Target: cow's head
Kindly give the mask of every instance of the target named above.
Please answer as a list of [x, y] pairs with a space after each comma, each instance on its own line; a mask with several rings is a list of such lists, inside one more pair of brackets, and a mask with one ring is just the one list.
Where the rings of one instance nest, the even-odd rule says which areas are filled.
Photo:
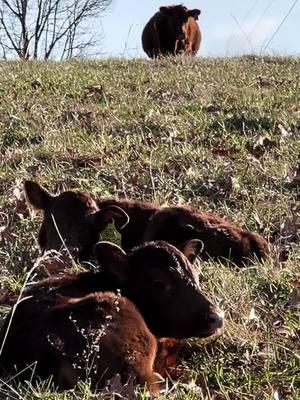
[[193, 17], [197, 21], [201, 12], [199, 9], [195, 9], [189, 10], [182, 5], [173, 5], [171, 6], [163, 6], [159, 9], [161, 14], [167, 18], [168, 23], [170, 32], [173, 32], [176, 38], [177, 42], [176, 46], [178, 51], [181, 49], [180, 44], [184, 45], [183, 46], [182, 50], [184, 49], [185, 35], [185, 31], [184, 27], [189, 17]]
[[59, 250], [66, 247], [82, 259], [88, 259], [92, 252], [93, 246], [99, 239], [99, 235], [111, 220], [115, 221], [116, 228], [119, 230], [128, 222], [128, 216], [123, 210], [116, 206], [109, 206], [100, 210], [92, 197], [87, 193], [72, 191], [67, 191], [55, 196], [52, 195], [38, 184], [31, 181], [26, 181], [24, 185], [26, 196], [30, 204], [36, 209], [43, 211], [43, 219], [39, 234], [38, 241], [42, 250]]
[[150, 242], [135, 248], [127, 255], [118, 247], [107, 242], [99, 242], [94, 249], [96, 257], [102, 269], [109, 275], [116, 286], [121, 288], [124, 295], [134, 302], [142, 314], [150, 330], [158, 337], [171, 337], [175, 338], [196, 337], [206, 337], [215, 333], [223, 326], [224, 314], [210, 302], [200, 289], [197, 273], [192, 263], [202, 248], [202, 242], [198, 240], [191, 240], [182, 245], [182, 252], [166, 242]]

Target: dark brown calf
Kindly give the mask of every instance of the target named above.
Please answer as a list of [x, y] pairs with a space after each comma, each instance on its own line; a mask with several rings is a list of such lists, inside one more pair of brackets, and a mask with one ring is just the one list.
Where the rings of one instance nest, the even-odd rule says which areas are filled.
[[200, 15], [201, 11], [197, 9], [189, 10], [182, 5], [175, 5], [171, 6], [160, 7], [159, 11], [153, 15], [144, 28], [142, 35], [142, 44], [144, 52], [151, 58], [155, 58], [164, 55], [174, 55], [185, 51], [194, 56], [200, 47], [200, 32], [199, 27], [196, 21]]
[[62, 249], [66, 246], [73, 254], [77, 254], [79, 258], [85, 260], [90, 258], [94, 244], [99, 240], [99, 235], [111, 220], [114, 219], [116, 224], [117, 229], [121, 230], [123, 226], [128, 223], [128, 217], [123, 210], [115, 206], [111, 206], [103, 207], [100, 211], [95, 201], [89, 194], [83, 192], [69, 191], [64, 192], [56, 196], [52, 195], [38, 184], [31, 181], [25, 181], [24, 186], [26, 196], [30, 204], [35, 208], [43, 211], [43, 221], [39, 231], [38, 240], [40, 246], [43, 251], [50, 250], [58, 250]]
[[166, 207], [157, 211], [152, 215], [148, 224], [143, 238], [145, 241], [158, 240], [164, 240], [179, 248], [182, 242], [192, 239], [199, 239], [204, 243], [203, 251], [200, 255], [201, 259], [205, 260], [210, 259], [227, 259], [233, 262], [237, 265], [241, 265], [255, 259], [261, 261], [267, 258], [269, 251], [267, 242], [259, 235], [242, 228], [214, 214], [206, 213], [192, 207]]
[[[200, 337], [208, 337], [223, 328], [224, 314], [210, 302], [200, 290], [197, 273], [192, 264], [202, 247], [202, 243], [195, 239], [182, 245], [183, 254], [171, 245], [164, 242], [150, 242], [136, 248], [126, 255], [120, 248], [107, 242], [100, 242], [95, 247], [95, 253], [100, 266], [98, 271], [45, 279], [30, 287], [16, 309], [0, 359], [0, 365], [4, 371], [11, 372], [14, 366], [18, 372], [28, 363], [38, 361], [42, 363], [37, 372], [43, 377], [53, 374], [57, 384], [66, 387], [81, 377], [71, 369], [74, 359], [75, 347], [82, 349], [80, 336], [75, 335], [73, 348], [74, 327], [67, 322], [70, 315], [74, 315], [73, 319], [87, 330], [91, 324], [93, 335], [101, 330], [101, 324], [108, 314], [104, 314], [101, 294], [88, 296], [96, 292], [120, 292], [132, 301], [140, 312], [152, 334], [158, 337], [188, 338], [193, 336]], [[135, 354], [134, 340], [137, 340], [137, 352], [143, 354], [150, 350], [155, 353], [151, 338], [141, 321], [137, 316], [130, 316], [134, 311], [127, 312], [128, 306], [132, 311], [132, 306], [124, 301], [124, 314], [131, 318], [140, 330], [127, 338], [127, 327], [132, 329], [131, 323], [126, 324], [122, 312], [114, 327], [119, 339], [110, 339], [110, 333], [98, 344], [107, 343], [116, 344], [117, 360], [123, 359], [125, 349], [119, 343], [124, 342], [130, 354]], [[153, 383], [152, 365], [154, 357], [151, 352], [145, 368], [140, 370], [138, 377], [141, 382]], [[105, 364], [112, 371], [116, 372], [116, 356], [111, 348], [98, 369], [102, 372]], [[1, 333], [2, 344], [12, 313], [7, 318]], [[125, 362], [124, 371], [130, 366], [136, 368], [137, 364], [129, 364]], [[54, 337], [49, 336], [47, 332], [53, 326]], [[113, 302], [108, 302], [109, 311]], [[42, 344], [35, 343], [40, 338]], [[143, 344], [145, 352], [140, 352]], [[58, 357], [55, 347], [60, 352]], [[118, 317], [112, 312], [114, 319]], [[61, 371], [67, 371], [65, 376]], [[100, 307], [96, 304], [100, 300]], [[49, 339], [52, 347], [47, 343]], [[33, 345], [37, 350], [32, 350]]]
[[204, 246], [203, 251], [200, 255], [201, 259], [206, 260], [211, 259], [229, 259], [237, 265], [241, 265], [255, 259], [260, 261], [267, 258], [269, 251], [268, 245], [264, 238], [256, 233], [247, 230], [214, 214], [206, 213], [192, 207], [179, 206], [161, 207], [155, 204], [126, 200], [108, 200], [98, 202], [99, 208], [114, 205], [123, 209], [129, 215], [129, 222], [122, 232], [122, 246], [127, 250], [138, 244], [149, 241], [156, 240], [163, 240], [174, 245], [180, 249], [181, 244], [186, 241], [192, 239], [198, 239], [202, 241]]
[[90, 294], [80, 298], [62, 298], [55, 304], [56, 297], [49, 293], [46, 299], [41, 297], [38, 301], [22, 300], [31, 303], [23, 307], [21, 302], [17, 307], [3, 351], [0, 357], [2, 372], [23, 371], [19, 378], [28, 379], [33, 375], [45, 380], [52, 375], [54, 384], [61, 389], [69, 389], [74, 387], [78, 381], [89, 378], [93, 387], [102, 387], [107, 380], [119, 373], [125, 381], [132, 375], [136, 377], [141, 384], [147, 383], [154, 394], [159, 390], [159, 377], [152, 371], [157, 347], [156, 340], [149, 330], [140, 314], [128, 299], [108, 292]]

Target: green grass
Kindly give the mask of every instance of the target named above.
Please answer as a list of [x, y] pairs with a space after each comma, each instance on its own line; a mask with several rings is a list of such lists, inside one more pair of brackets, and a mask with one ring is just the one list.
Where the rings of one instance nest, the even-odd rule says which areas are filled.
[[[157, 61], [129, 60], [82, 61], [66, 63], [21, 63], [9, 62], [0, 64], [0, 208], [0, 227], [11, 223], [4, 232], [0, 249], [1, 281], [3, 287], [17, 290], [39, 254], [36, 236], [40, 218], [24, 207], [21, 190], [24, 179], [34, 179], [54, 192], [71, 188], [82, 188], [102, 197], [118, 195], [170, 204], [190, 203], [207, 211], [214, 211], [264, 235], [272, 245], [273, 259], [265, 264], [237, 270], [221, 264], [209, 262], [200, 265], [202, 287], [226, 311], [227, 323], [224, 334], [211, 344], [202, 344], [186, 365], [187, 373], [180, 383], [170, 384], [168, 393], [161, 399], [246, 399], [300, 399], [299, 318], [299, 299], [291, 282], [300, 276], [299, 218], [300, 182], [300, 58], [285, 58], [187, 59], [179, 57]], [[94, 399], [87, 383], [82, 383], [78, 391], [52, 394], [49, 383], [37, 388], [1, 383], [0, 392], [8, 392], [12, 398], [33, 399]], [[112, 398], [111, 394], [103, 393], [96, 398]]]

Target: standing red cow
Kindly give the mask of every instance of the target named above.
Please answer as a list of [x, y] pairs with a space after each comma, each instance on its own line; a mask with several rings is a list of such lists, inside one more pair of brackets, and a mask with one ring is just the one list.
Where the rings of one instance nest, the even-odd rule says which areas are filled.
[[201, 12], [199, 9], [188, 10], [184, 5], [174, 5], [161, 7], [157, 13], [153, 15], [144, 28], [142, 35], [142, 44], [144, 52], [151, 58], [155, 58], [164, 55], [175, 55], [183, 52], [191, 55], [195, 55], [199, 49], [201, 40], [201, 34], [200, 29], [197, 23], [198, 18]]

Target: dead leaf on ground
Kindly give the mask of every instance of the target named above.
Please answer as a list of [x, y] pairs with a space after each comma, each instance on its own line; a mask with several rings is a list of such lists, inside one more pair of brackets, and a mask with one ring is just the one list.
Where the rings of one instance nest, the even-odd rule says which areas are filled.
[[227, 157], [231, 159], [235, 159], [238, 152], [238, 149], [233, 146], [227, 148], [221, 145], [216, 145], [212, 150], [212, 155], [214, 156]]
[[252, 307], [250, 311], [248, 317], [247, 315], [246, 320], [250, 322], [250, 321], [257, 320], [259, 319], [257, 315], [254, 307]]
[[9, 229], [9, 218], [7, 214], [3, 212], [0, 212], [0, 242], [4, 239]]
[[287, 181], [287, 185], [293, 188], [294, 187], [299, 187], [300, 185], [300, 156], [299, 154], [298, 159], [299, 159], [298, 164], [295, 168], [292, 169], [287, 178], [288, 182]]
[[300, 213], [299, 215], [300, 210], [296, 209], [297, 210], [291, 210], [291, 215], [285, 217], [280, 227], [280, 233], [281, 239], [282, 239], [295, 242], [299, 240], [300, 236]]
[[177, 380], [183, 375], [185, 371], [184, 367], [179, 365], [179, 355], [183, 348], [183, 342], [175, 339], [167, 338], [163, 338], [158, 340], [158, 350], [154, 368], [156, 372], [160, 374], [164, 378], [170, 377], [172, 379]]
[[176, 175], [178, 176], [182, 171], [184, 167], [183, 167], [182, 163], [180, 163], [176, 161], [171, 161], [169, 162], [164, 164], [164, 165], [163, 169], [165, 173], [172, 175]]
[[284, 263], [288, 261], [289, 259], [291, 250], [290, 247], [288, 247], [284, 246], [286, 247], [281, 247], [281, 248], [278, 255], [278, 259], [279, 263]]
[[216, 104], [209, 104], [208, 106], [204, 106], [203, 109], [205, 111], [209, 113], [217, 114], [223, 111], [222, 107], [220, 105]]
[[282, 137], [288, 137], [292, 135], [292, 131], [290, 129], [286, 129], [283, 125], [279, 123], [278, 126], [278, 130]]
[[294, 279], [296, 280], [291, 280], [290, 283], [293, 287], [293, 289], [290, 296], [290, 300], [288, 302], [288, 306], [293, 309], [296, 309], [300, 307], [300, 280], [298, 279]]
[[232, 193], [237, 191], [240, 189], [240, 185], [238, 179], [238, 178], [232, 176], [228, 176], [224, 183], [224, 189], [226, 193]]
[[14, 305], [16, 302], [18, 298], [19, 294], [10, 290], [6, 288], [0, 288], [0, 304], [3, 305]]
[[264, 156], [264, 154], [268, 151], [272, 150], [274, 148], [279, 147], [279, 143], [266, 137], [260, 137], [253, 145], [249, 144], [247, 146], [248, 151], [255, 157], [259, 159]]
[[42, 85], [42, 83], [40, 79], [38, 78], [34, 79], [31, 83], [31, 87], [34, 89], [37, 89], [41, 87]]
[[277, 80], [273, 78], [269, 78], [261, 76], [258, 76], [257, 79], [257, 83], [261, 88], [268, 89], [277, 88], [286, 83], [293, 83], [291, 82], [293, 81], [284, 79], [278, 80]]
[[10, 202], [14, 208], [14, 214], [15, 214], [21, 219], [23, 219], [29, 216], [29, 212], [28, 209], [24, 192], [19, 186], [16, 186], [13, 191], [13, 195], [10, 199]]
[[133, 379], [132, 378], [128, 380], [128, 382], [124, 384], [121, 382], [121, 378], [119, 374], [117, 374], [112, 378], [111, 378], [107, 384], [106, 388], [107, 392], [111, 397], [109, 398], [114, 398], [115, 396], [114, 395], [121, 399], [136, 400], [138, 399], [135, 392], [136, 388], [136, 386]]
[[89, 97], [93, 97], [100, 101], [101, 100], [104, 98], [104, 89], [103, 85], [99, 84], [100, 85], [90, 85], [85, 88], [87, 93], [86, 92], [85, 98]]
[[252, 212], [254, 213], [252, 214], [254, 219], [258, 226], [260, 230], [263, 230], [264, 226], [264, 224], [257, 213], [256, 212]]
[[67, 157], [58, 155], [57, 158], [60, 162], [61, 161], [68, 163], [71, 163], [73, 167], [78, 168], [86, 168], [91, 167], [97, 165], [103, 166], [104, 164], [104, 158], [100, 157], [92, 157], [75, 155], [71, 157]]
[[157, 357], [155, 363], [155, 371], [164, 377], [168, 376], [169, 369], [173, 367], [177, 364], [177, 358], [179, 350], [178, 345], [178, 341], [174, 339], [163, 338], [158, 341], [158, 348]]
[[75, 122], [79, 124], [80, 126], [88, 131], [92, 131], [94, 123], [94, 115], [92, 111], [76, 109], [71, 109], [69, 110], [63, 111], [61, 114], [61, 120], [62, 124], [74, 123]]
[[275, 390], [272, 395], [272, 399], [275, 400], [280, 400], [280, 396], [278, 391], [276, 390]]
[[62, 273], [64, 273], [66, 269], [67, 268], [71, 266], [72, 262], [69, 256], [55, 251], [50, 251], [50, 253], [45, 255], [41, 260], [40, 263], [41, 271], [45, 273], [48, 276], [56, 275]]
[[[193, 355], [201, 350], [202, 346], [197, 343], [191, 343], [186, 340], [178, 340], [170, 338], [162, 338], [158, 340], [158, 347], [157, 356], [155, 362], [155, 372], [159, 373], [164, 379], [168, 377], [174, 380], [180, 379], [182, 383], [187, 377], [186, 374], [187, 369], [184, 363], [189, 362]], [[209, 343], [207, 349], [208, 349], [210, 345]]]

